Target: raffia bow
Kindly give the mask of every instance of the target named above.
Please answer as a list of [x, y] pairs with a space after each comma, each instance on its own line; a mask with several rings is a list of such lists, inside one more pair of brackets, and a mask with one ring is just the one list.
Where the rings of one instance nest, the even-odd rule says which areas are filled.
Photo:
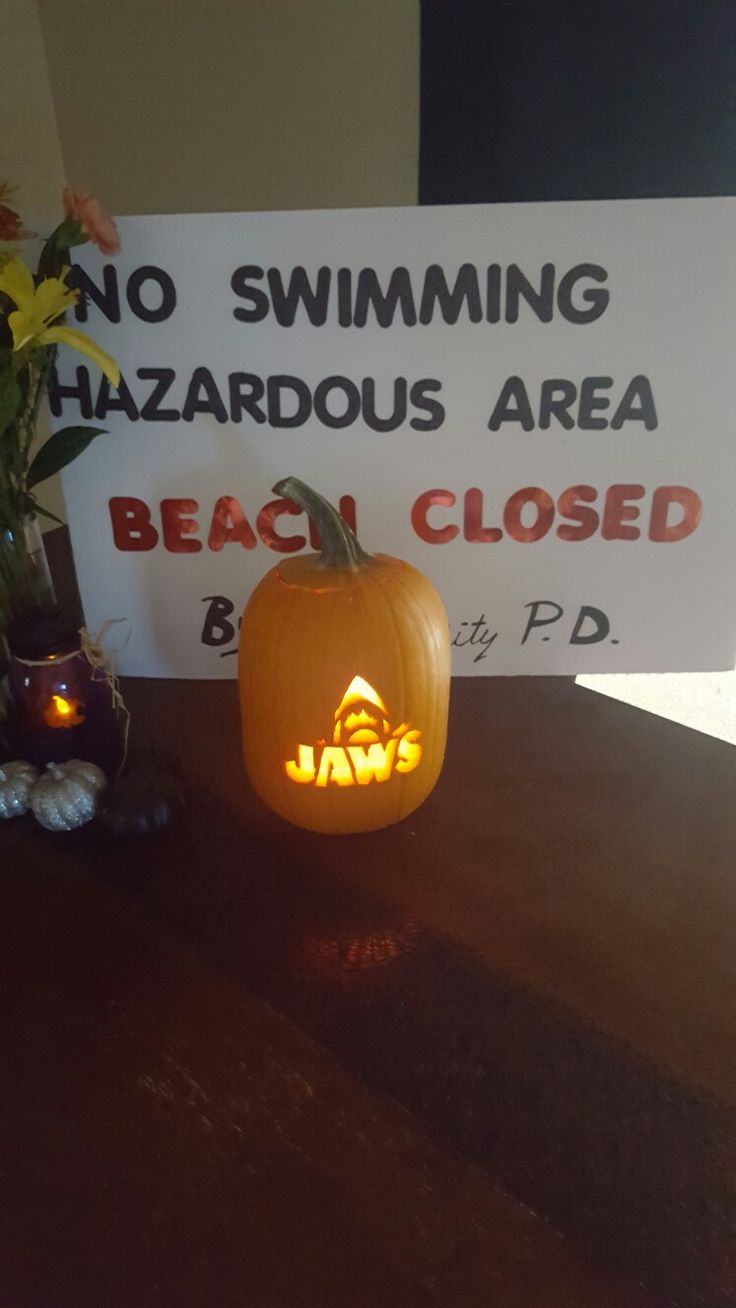
[[81, 650], [93, 669], [92, 680], [105, 679], [110, 690], [113, 707], [122, 724], [123, 736], [123, 755], [117, 775], [121, 775], [127, 760], [128, 742], [131, 718], [120, 689], [119, 681], [114, 669], [114, 654], [105, 652], [102, 643], [110, 627], [126, 619], [111, 619], [104, 622], [95, 635], [91, 636], [85, 627], [80, 628], [79, 633]]

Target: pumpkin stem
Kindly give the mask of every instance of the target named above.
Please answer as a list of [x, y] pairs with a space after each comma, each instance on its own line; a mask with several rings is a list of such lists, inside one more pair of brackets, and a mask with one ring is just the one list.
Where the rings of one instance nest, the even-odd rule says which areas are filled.
[[353, 532], [338, 512], [327, 500], [296, 477], [289, 476], [274, 485], [273, 490], [278, 496], [292, 500], [309, 516], [319, 534], [322, 563], [327, 567], [341, 569], [357, 568], [365, 565], [371, 561], [371, 556], [362, 548]]

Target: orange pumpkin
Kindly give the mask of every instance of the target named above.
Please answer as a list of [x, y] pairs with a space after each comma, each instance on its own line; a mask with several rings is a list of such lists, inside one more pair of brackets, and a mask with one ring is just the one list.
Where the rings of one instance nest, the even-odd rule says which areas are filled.
[[428, 797], [440, 773], [446, 741], [450, 669], [449, 628], [443, 603], [429, 580], [407, 563], [385, 555], [368, 556], [333, 506], [297, 479], [288, 478], [274, 486], [274, 493], [294, 502], [310, 515], [319, 535], [322, 552], [285, 559], [267, 573], [249, 599], [241, 625], [239, 679], [245, 765], [255, 792], [274, 811], [297, 826], [325, 833], [347, 833], [381, 828], [403, 819]]

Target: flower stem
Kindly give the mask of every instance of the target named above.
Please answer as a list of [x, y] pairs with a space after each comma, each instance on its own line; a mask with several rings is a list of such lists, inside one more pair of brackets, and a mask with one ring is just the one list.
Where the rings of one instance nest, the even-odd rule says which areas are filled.
[[21, 456], [21, 465], [19, 469], [20, 488], [25, 491], [29, 462], [30, 450], [35, 434], [37, 421], [41, 403], [46, 390], [51, 370], [56, 354], [56, 346], [51, 346], [44, 351], [44, 358], [36, 374], [33, 399], [22, 419], [24, 430], [24, 437]]

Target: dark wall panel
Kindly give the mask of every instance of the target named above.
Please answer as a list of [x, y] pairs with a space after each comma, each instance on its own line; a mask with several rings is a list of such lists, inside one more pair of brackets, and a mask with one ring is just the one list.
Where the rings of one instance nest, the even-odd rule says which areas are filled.
[[736, 194], [736, 0], [422, 0], [420, 203], [435, 203]]

